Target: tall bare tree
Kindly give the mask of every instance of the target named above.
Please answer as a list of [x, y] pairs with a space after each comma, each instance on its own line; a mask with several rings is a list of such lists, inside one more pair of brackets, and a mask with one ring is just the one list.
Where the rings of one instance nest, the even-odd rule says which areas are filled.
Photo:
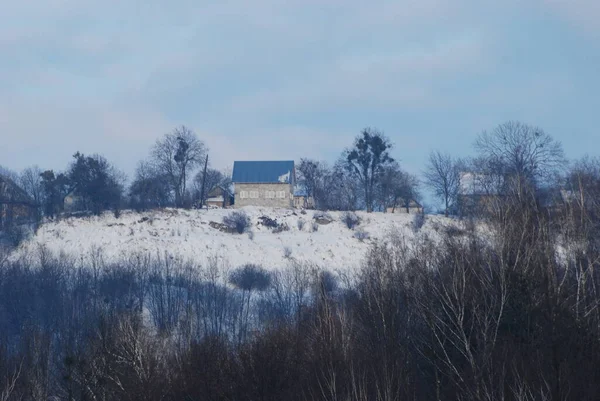
[[553, 177], [566, 162], [561, 144], [539, 128], [515, 121], [509, 121], [498, 126], [491, 132], [483, 132], [476, 140], [475, 147], [482, 157], [488, 161], [488, 165], [493, 167], [493, 174], [502, 175], [506, 191], [510, 186], [513, 191], [522, 188], [526, 185], [535, 187]]
[[367, 212], [372, 212], [374, 203], [374, 190], [381, 176], [384, 167], [395, 160], [389, 154], [392, 145], [382, 132], [376, 129], [364, 128], [360, 135], [356, 137], [353, 147], [344, 152], [344, 156], [347, 169], [357, 176], [363, 187]]
[[41, 179], [42, 170], [38, 166], [34, 166], [25, 169], [21, 173], [19, 179], [20, 186], [26, 191], [30, 198], [34, 201], [36, 205], [40, 205], [42, 201], [43, 192], [42, 177]]
[[157, 141], [152, 151], [152, 158], [158, 170], [168, 178], [175, 194], [175, 202], [178, 207], [183, 206], [185, 196], [188, 177], [196, 166], [203, 161], [206, 153], [206, 148], [203, 142], [187, 127], [181, 126]]
[[460, 186], [460, 177], [459, 164], [451, 155], [437, 151], [432, 151], [429, 156], [428, 163], [424, 173], [425, 183], [444, 204], [445, 211], [445, 215], [448, 216], [451, 210], [455, 206]]
[[205, 203], [209, 193], [218, 186], [223, 187], [228, 190], [230, 185], [230, 181], [226, 174], [214, 168], [207, 168], [206, 172], [200, 170], [196, 175], [193, 183], [195, 200], [199, 200], [203, 206]]
[[376, 190], [375, 196], [378, 204], [385, 212], [390, 207], [393, 213], [397, 207], [405, 207], [409, 208], [411, 201], [418, 199], [418, 180], [413, 176], [402, 170], [398, 163], [394, 162], [383, 168]]
[[307, 198], [313, 197], [316, 208], [320, 208], [322, 201], [321, 196], [326, 174], [327, 174], [327, 168], [324, 163], [316, 160], [306, 158], [302, 158], [297, 167], [298, 177], [298, 181], [303, 188], [305, 189]]

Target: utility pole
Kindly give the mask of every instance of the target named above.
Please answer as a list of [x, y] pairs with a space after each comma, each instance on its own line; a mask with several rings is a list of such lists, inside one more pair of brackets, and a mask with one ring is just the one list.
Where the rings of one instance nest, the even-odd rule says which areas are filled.
[[203, 174], [201, 189], [200, 200], [201, 205], [200, 203], [201, 209], [204, 205], [204, 200], [205, 184], [207, 172], [208, 158], [208, 154], [207, 154], [204, 167]]

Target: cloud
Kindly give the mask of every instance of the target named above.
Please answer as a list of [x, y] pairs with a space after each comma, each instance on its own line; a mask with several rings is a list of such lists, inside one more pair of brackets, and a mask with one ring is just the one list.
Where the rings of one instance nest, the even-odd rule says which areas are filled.
[[[386, 131], [399, 146], [399, 156], [406, 165], [418, 165], [432, 146], [441, 145], [460, 152], [468, 148], [474, 133], [515, 115], [548, 128], [560, 124], [557, 111], [568, 108], [576, 99], [591, 108], [598, 103], [591, 95], [598, 85], [596, 76], [582, 67], [586, 49], [579, 43], [555, 42], [566, 35], [545, 18], [540, 18], [540, 10], [561, 14], [593, 31], [599, 7], [592, 1], [537, 0], [542, 9], [511, 0], [501, 3], [435, 0], [311, 0], [299, 1], [262, 0], [178, 1], [172, 4], [157, 0], [142, 1], [98, 0], [27, 0], [5, 4], [0, 29], [0, 140], [0, 161], [17, 169], [33, 163], [63, 169], [76, 149], [86, 153], [101, 152], [130, 174], [158, 137], [181, 123], [193, 128], [212, 150], [211, 157], [216, 167], [228, 167], [234, 159], [315, 157], [333, 160], [361, 128], [371, 124]], [[576, 62], [560, 61], [560, 46]], [[583, 133], [591, 130], [583, 128], [592, 117], [577, 119]]]

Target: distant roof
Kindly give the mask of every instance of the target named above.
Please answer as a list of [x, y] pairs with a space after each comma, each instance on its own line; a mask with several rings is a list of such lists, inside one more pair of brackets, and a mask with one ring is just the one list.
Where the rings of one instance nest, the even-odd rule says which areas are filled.
[[232, 180], [235, 183], [289, 183], [293, 182], [294, 166], [294, 161], [235, 161], [234, 164]]
[[6, 202], [8, 201], [16, 203], [27, 204], [33, 204], [33, 199], [31, 199], [27, 193], [10, 178], [1, 174], [0, 175], [0, 202]]

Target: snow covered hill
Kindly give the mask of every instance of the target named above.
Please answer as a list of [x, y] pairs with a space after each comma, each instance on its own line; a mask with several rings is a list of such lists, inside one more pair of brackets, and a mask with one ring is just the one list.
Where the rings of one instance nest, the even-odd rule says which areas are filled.
[[[203, 264], [210, 258], [218, 258], [221, 263], [236, 266], [246, 263], [256, 263], [272, 269], [284, 266], [291, 260], [306, 261], [328, 269], [352, 269], [359, 266], [371, 242], [376, 241], [393, 231], [405, 235], [407, 239], [422, 235], [434, 236], [441, 225], [451, 224], [450, 220], [440, 216], [428, 216], [424, 226], [415, 234], [413, 227], [413, 215], [356, 212], [362, 222], [352, 231], [341, 221], [343, 212], [329, 212], [333, 220], [330, 224], [314, 224], [314, 211], [302, 212], [295, 210], [247, 207], [243, 209], [252, 220], [251, 233], [235, 234], [223, 232], [213, 226], [233, 211], [224, 209], [194, 210], [169, 209], [140, 213], [126, 211], [117, 219], [110, 212], [98, 217], [71, 218], [46, 223], [40, 227], [36, 235], [21, 245], [12, 256], [16, 258], [26, 255], [34, 255], [41, 245], [55, 254], [61, 253], [78, 259], [86, 259], [99, 250], [106, 262], [115, 262], [141, 253], [156, 256], [168, 255]], [[261, 216], [276, 220], [279, 225], [287, 226], [290, 230], [277, 232], [261, 224]], [[360, 240], [356, 232], [366, 232], [370, 238]]]

